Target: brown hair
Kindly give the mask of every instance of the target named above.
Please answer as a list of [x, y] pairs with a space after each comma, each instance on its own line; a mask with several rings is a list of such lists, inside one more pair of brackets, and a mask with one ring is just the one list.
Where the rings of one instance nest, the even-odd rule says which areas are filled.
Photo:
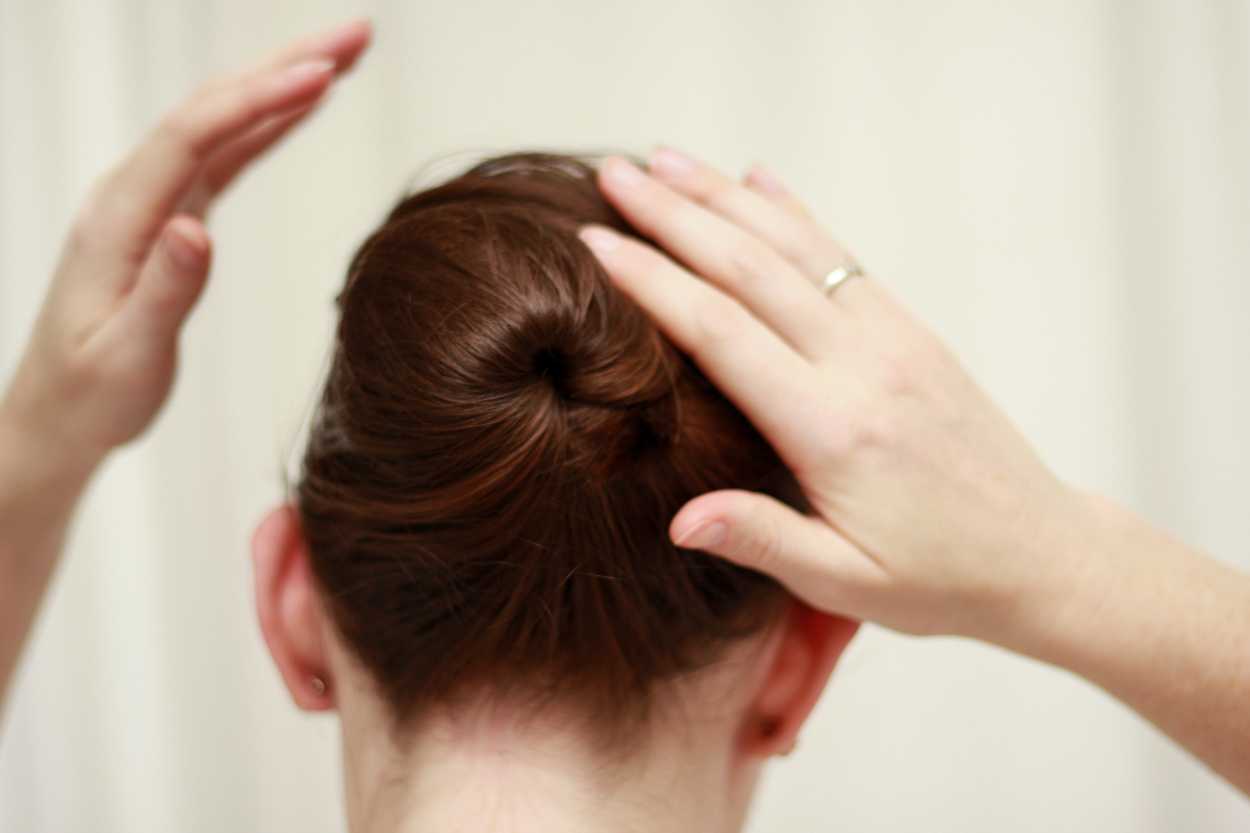
[[792, 476], [745, 418], [610, 280], [575, 230], [589, 221], [637, 234], [601, 197], [588, 161], [570, 156], [524, 152], [490, 159], [441, 185], [406, 195], [356, 251], [337, 303], [340, 313], [334, 356], [303, 461], [297, 501], [315, 575], [338, 629], [373, 678], [401, 725], [426, 707], [473, 691], [515, 692], [574, 707], [598, 729], [618, 737], [647, 716], [655, 683], [713, 662], [718, 648], [771, 622], [783, 593], [772, 579], [699, 552], [678, 550], [666, 535], [670, 519], [686, 501], [706, 491], [733, 486], [761, 491], [808, 509]]

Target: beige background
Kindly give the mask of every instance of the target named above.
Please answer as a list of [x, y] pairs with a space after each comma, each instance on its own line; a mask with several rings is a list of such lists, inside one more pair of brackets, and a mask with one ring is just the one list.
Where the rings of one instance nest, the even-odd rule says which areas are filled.
[[[285, 698], [255, 628], [246, 555], [251, 527], [273, 499], [325, 364], [332, 302], [350, 251], [417, 169], [452, 152], [530, 147], [647, 149], [666, 140], [737, 172], [755, 159], [769, 160], [876, 272], [955, 345], [970, 367], [1067, 479], [1112, 494], [1223, 558], [1249, 568], [1250, 402], [1250, 12], [1243, 2], [796, 2], [305, 2], [0, 0], [0, 373], [12, 371], [68, 221], [89, 183], [195, 82], [357, 10], [373, 14], [379, 31], [372, 53], [314, 121], [239, 183], [211, 221], [218, 248], [209, 292], [185, 334], [181, 382], [153, 432], [112, 459], [93, 484], [19, 679], [0, 745], [0, 829], [8, 831], [342, 831], [333, 719], [298, 714]], [[751, 831], [787, 831], [1245, 831], [1250, 804], [1090, 685], [1057, 671], [963, 640], [911, 640], [870, 628], [852, 649], [793, 756], [769, 773]]]

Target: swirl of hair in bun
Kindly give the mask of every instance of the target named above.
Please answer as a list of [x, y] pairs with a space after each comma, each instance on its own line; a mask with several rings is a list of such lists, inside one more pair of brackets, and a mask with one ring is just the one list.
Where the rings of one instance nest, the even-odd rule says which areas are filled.
[[590, 164], [576, 157], [526, 152], [490, 159], [440, 185], [404, 196], [354, 253], [341, 294], [334, 356], [305, 454], [296, 497], [315, 575], [339, 630], [380, 686], [399, 721], [410, 720], [426, 706], [480, 690], [562, 702], [616, 742], [646, 716], [655, 684], [714, 661], [719, 647], [769, 622], [783, 593], [775, 581], [722, 560], [676, 548], [667, 537], [668, 522], [683, 503], [702, 492], [727, 486], [759, 490], [807, 510], [795, 480], [746, 419], [612, 282], [575, 231], [589, 221], [637, 234], [600, 196]]

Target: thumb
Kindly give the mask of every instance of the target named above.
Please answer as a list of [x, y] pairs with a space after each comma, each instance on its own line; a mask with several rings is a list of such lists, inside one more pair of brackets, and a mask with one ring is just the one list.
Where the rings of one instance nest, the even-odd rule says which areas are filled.
[[127, 301], [127, 323], [144, 334], [162, 340], [174, 337], [204, 288], [211, 263], [211, 240], [201, 221], [189, 214], [179, 214], [167, 223], [142, 268], [135, 287]]
[[887, 576], [876, 560], [863, 553], [820, 517], [804, 515], [773, 497], [742, 490], [724, 490], [703, 494], [684, 505], [670, 523], [670, 537], [678, 547], [703, 550], [775, 578], [795, 595], [819, 610], [860, 618], [864, 595], [875, 585], [880, 586]]

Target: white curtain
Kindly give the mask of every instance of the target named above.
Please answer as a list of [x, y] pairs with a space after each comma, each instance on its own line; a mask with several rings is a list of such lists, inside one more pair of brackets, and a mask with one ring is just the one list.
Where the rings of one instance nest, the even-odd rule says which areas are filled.
[[[90, 182], [196, 82], [259, 55], [288, 38], [360, 11], [375, 17], [378, 39], [360, 67], [312, 122], [241, 180], [211, 220], [217, 256], [207, 295], [184, 336], [180, 384], [152, 432], [111, 459], [85, 498], [63, 563], [23, 663], [0, 740], [0, 829], [7, 831], [343, 831], [334, 721], [300, 714], [285, 699], [254, 624], [247, 553], [253, 523], [280, 495], [280, 482], [325, 367], [332, 306], [350, 252], [414, 173], [434, 158], [518, 147], [643, 150], [667, 141], [736, 172], [755, 159], [770, 161], [872, 268], [940, 331], [1067, 480], [1109, 493], [1220, 557], [1250, 569], [1250, 441], [1250, 10], [1238, 0], [973, 2], [674, 2], [319, 2], [0, 0], [0, 373], [12, 372], [67, 225]], [[769, 772], [750, 830], [979, 831], [1246, 831], [1250, 803], [1101, 692], [1069, 675], [969, 641], [911, 639], [868, 628], [846, 658], [793, 756]]]

